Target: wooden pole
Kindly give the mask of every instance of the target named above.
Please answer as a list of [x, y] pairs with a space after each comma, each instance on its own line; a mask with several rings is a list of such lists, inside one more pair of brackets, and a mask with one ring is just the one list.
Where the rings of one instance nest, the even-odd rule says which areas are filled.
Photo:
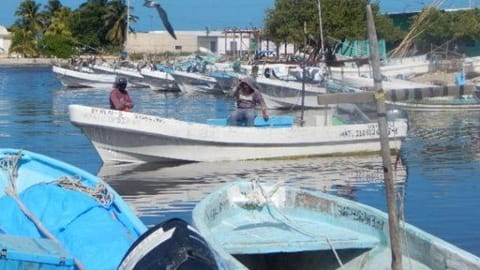
[[371, 6], [367, 4], [367, 12], [368, 30], [372, 67], [376, 105], [380, 135], [381, 148], [381, 152], [383, 163], [384, 175], [384, 179], [386, 187], [386, 195], [387, 199], [390, 237], [391, 251], [392, 258], [391, 267], [394, 270], [398, 270], [402, 269], [402, 260], [397, 211], [394, 185], [393, 181], [392, 164], [389, 145], [386, 113], [385, 106], [385, 94], [382, 88], [382, 83], [378, 51], [377, 37]]
[[324, 57], [325, 50], [324, 45], [323, 27], [322, 19], [321, 6], [321, 0], [317, 0], [318, 9], [319, 21], [320, 40], [321, 44], [322, 56], [322, 60]]
[[304, 110], [305, 90], [305, 78], [306, 73], [305, 71], [306, 59], [306, 55], [307, 35], [307, 24], [308, 23], [304, 22], [304, 46], [303, 53], [302, 74], [302, 79], [301, 106], [301, 113], [300, 126], [304, 126], [305, 121], [304, 120]]

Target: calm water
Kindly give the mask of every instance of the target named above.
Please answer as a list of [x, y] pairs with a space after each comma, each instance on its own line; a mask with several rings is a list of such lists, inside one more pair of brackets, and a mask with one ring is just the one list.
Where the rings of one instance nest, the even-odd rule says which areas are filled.
[[[152, 225], [172, 217], [179, 217], [191, 221], [191, 209], [205, 194], [227, 182], [237, 179], [258, 177], [263, 180], [288, 182], [295, 185], [324, 191], [364, 203], [385, 211], [386, 207], [384, 187], [382, 182], [381, 159], [375, 156], [331, 158], [316, 158], [293, 160], [210, 163], [197, 163], [166, 167], [155, 164], [132, 167], [104, 167], [89, 140], [74, 126], [69, 123], [67, 106], [72, 103], [107, 107], [109, 89], [84, 89], [64, 90], [49, 68], [0, 68], [0, 147], [20, 148], [37, 152], [68, 162], [104, 178], [118, 191], [137, 212], [146, 224]], [[402, 164], [398, 162], [394, 178], [399, 196], [403, 198], [402, 208], [406, 221], [424, 230], [475, 254], [480, 256], [480, 139], [480, 112], [457, 112], [419, 113], [409, 112], [410, 124], [409, 135], [404, 144], [401, 155]], [[232, 108], [232, 102], [221, 96], [200, 95], [186, 96], [156, 92], [146, 89], [135, 89], [130, 92], [137, 105], [135, 111], [198, 122], [210, 118], [226, 116]]]

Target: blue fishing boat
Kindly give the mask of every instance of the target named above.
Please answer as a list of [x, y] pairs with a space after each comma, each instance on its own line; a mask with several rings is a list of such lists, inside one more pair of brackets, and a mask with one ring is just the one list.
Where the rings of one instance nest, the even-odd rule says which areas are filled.
[[40, 154], [18, 149], [0, 149], [0, 208], [2, 212], [0, 216], [0, 269], [116, 269], [131, 246], [147, 229], [146, 227], [117, 193], [107, 184], [97, 177], [76, 167]]
[[[200, 233], [207, 241], [227, 269], [391, 269], [391, 254], [388, 215], [383, 212], [369, 206], [328, 194], [305, 189], [290, 187], [281, 183], [261, 183], [257, 181], [239, 181], [230, 183], [216, 191], [209, 194], [196, 205], [192, 215], [194, 224]], [[403, 269], [480, 269], [480, 258], [406, 223], [401, 223], [400, 228]]]

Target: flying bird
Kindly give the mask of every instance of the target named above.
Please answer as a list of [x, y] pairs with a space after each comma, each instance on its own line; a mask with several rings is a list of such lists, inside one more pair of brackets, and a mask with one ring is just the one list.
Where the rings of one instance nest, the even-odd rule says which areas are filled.
[[162, 21], [164, 25], [164, 26], [170, 35], [175, 39], [176, 39], [176, 36], [173, 28], [168, 19], [166, 11], [162, 8], [160, 4], [155, 2], [152, 0], [145, 0], [144, 4], [143, 4], [145, 7], [156, 8]]

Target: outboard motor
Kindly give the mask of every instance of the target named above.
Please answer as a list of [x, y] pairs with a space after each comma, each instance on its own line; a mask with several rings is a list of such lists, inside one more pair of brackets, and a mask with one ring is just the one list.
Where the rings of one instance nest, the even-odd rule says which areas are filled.
[[173, 218], [162, 223], [150, 229], [134, 242], [120, 263], [119, 270], [156, 270], [160, 269], [177, 270], [217, 270], [218, 268], [215, 258], [207, 243], [191, 225], [181, 219]]

